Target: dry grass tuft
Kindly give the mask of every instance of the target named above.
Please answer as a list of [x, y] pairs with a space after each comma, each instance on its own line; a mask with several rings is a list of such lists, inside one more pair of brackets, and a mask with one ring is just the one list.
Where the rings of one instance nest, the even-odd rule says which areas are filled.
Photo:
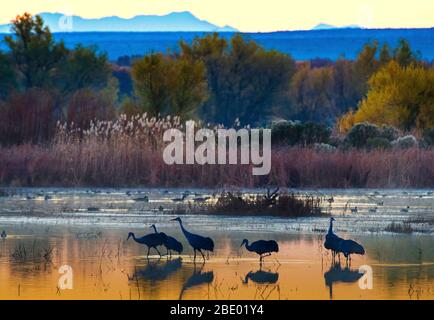
[[239, 216], [265, 216], [288, 217], [292, 217], [321, 216], [327, 214], [321, 210], [321, 206], [323, 199], [319, 197], [297, 195], [293, 193], [286, 193], [278, 194], [276, 189], [276, 192], [270, 193], [268, 190], [267, 194], [252, 195], [246, 197], [241, 193], [224, 192], [214, 204], [206, 205], [204, 211], [208, 214]]
[[405, 222], [399, 223], [393, 222], [386, 227], [385, 230], [385, 231], [395, 233], [402, 233], [409, 234], [413, 232], [413, 229], [408, 221], [403, 221]]

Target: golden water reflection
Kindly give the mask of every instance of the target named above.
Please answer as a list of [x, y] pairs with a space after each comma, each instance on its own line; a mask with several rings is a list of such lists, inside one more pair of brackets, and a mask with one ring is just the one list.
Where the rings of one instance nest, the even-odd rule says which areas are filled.
[[[114, 230], [95, 237], [81, 238], [70, 232], [47, 233], [36, 236], [16, 235], [0, 242], [0, 299], [260, 299], [434, 299], [434, 265], [431, 251], [433, 243], [432, 236], [382, 238], [378, 236], [365, 236], [362, 240], [367, 250], [367, 256], [354, 258], [351, 267], [332, 263], [329, 254], [323, 249], [321, 236], [273, 234], [254, 235], [261, 238], [271, 237], [279, 240], [280, 250], [278, 255], [266, 258], [265, 263], [260, 265], [256, 256], [239, 249], [242, 237], [253, 238], [252, 234], [237, 234], [234, 239], [223, 235], [214, 235], [217, 250], [205, 264], [199, 259], [194, 264], [188, 252], [180, 257], [162, 258], [153, 255], [148, 261], [144, 256], [146, 250], [135, 242], [125, 240], [126, 231]], [[59, 267], [66, 264], [73, 268], [73, 290], [58, 289]], [[368, 264], [373, 268], [373, 290], [363, 290], [359, 289], [359, 266]]]

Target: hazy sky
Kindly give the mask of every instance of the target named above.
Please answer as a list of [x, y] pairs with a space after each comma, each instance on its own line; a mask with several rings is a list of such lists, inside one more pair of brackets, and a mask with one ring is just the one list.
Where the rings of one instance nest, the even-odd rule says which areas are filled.
[[286, 30], [309, 29], [319, 23], [326, 23], [340, 26], [356, 24], [365, 27], [391, 28], [404, 27], [434, 27], [434, 0], [414, 0], [410, 1], [398, 0], [124, 0], [120, 1], [108, 0], [2, 0], [0, 14], [0, 23], [7, 23], [17, 14], [27, 11], [33, 14], [43, 12], [68, 12], [88, 18], [116, 15], [124, 18], [142, 14], [164, 14], [174, 11], [189, 11], [200, 18], [221, 26], [230, 25], [242, 31], [263, 31]]

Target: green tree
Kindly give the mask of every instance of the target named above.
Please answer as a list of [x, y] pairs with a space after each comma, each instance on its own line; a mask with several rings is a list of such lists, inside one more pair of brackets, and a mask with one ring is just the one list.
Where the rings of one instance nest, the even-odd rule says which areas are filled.
[[132, 76], [134, 83], [134, 89], [137, 96], [144, 111], [148, 112], [152, 116], [156, 116], [163, 113], [167, 110], [170, 100], [170, 89], [168, 83], [172, 73], [170, 60], [161, 53], [147, 55], [142, 59], [135, 61], [132, 68]]
[[147, 112], [152, 116], [171, 114], [180, 116], [184, 118], [192, 117], [196, 110], [206, 97], [206, 86], [205, 67], [202, 61], [193, 59], [185, 56], [174, 56], [158, 53], [148, 55], [134, 63], [132, 69], [132, 74], [136, 96], [138, 97], [142, 110]]
[[379, 57], [379, 61], [380, 65], [384, 65], [388, 63], [392, 58], [391, 51], [390, 53], [390, 48], [386, 42], [381, 48], [380, 50]]
[[335, 105], [333, 94], [334, 85], [333, 78], [333, 71], [331, 67], [327, 67], [311, 69], [310, 68], [309, 64], [305, 64], [294, 76], [291, 85], [291, 94], [293, 106], [297, 112], [296, 118], [311, 121], [319, 121], [334, 120], [334, 115], [336, 114]]
[[402, 66], [407, 66], [417, 61], [417, 54], [414, 53], [411, 48], [408, 42], [404, 39], [400, 39], [399, 43], [397, 47], [394, 51], [394, 59]]
[[6, 36], [5, 40], [10, 50], [13, 61], [21, 79], [24, 88], [43, 87], [51, 84], [53, 74], [61, 61], [65, 59], [67, 54], [67, 50], [62, 42], [55, 42], [49, 29], [45, 27], [42, 18], [39, 16], [32, 17], [30, 14], [26, 13], [18, 17], [13, 21], [11, 30], [15, 36]]
[[334, 86], [332, 94], [336, 109], [336, 115], [343, 114], [341, 113], [346, 112], [351, 108], [356, 106], [361, 98], [359, 93], [357, 89], [357, 82], [358, 80], [355, 74], [352, 61], [341, 58], [336, 61], [336, 62], [333, 68], [333, 82]]
[[75, 49], [71, 51], [66, 59], [59, 68], [57, 85], [64, 91], [73, 92], [77, 90], [85, 88], [100, 89], [106, 86], [111, 74], [110, 68], [106, 54], [98, 54], [96, 47], [83, 47], [82, 45], [78, 45]]
[[376, 57], [378, 49], [378, 42], [374, 41], [371, 45], [371, 43], [366, 44], [362, 50], [359, 54], [354, 64], [354, 70], [356, 82], [355, 83], [356, 91], [357, 89], [359, 100], [366, 94], [368, 87], [367, 81], [378, 68], [380, 66]]
[[17, 83], [16, 82], [16, 73], [13, 67], [12, 68], [10, 57], [0, 51], [0, 99], [3, 98], [7, 97], [12, 89], [16, 88]]
[[281, 104], [281, 100], [287, 95], [291, 78], [295, 71], [295, 64], [290, 56], [274, 51], [267, 51], [251, 40], [247, 40], [240, 35], [233, 36], [229, 42], [215, 34], [200, 38], [196, 38], [190, 46], [181, 42], [182, 54], [203, 61], [206, 67], [209, 98], [202, 106], [202, 115], [205, 119], [227, 125], [232, 125], [237, 118], [244, 124], [250, 124], [262, 122]]
[[207, 96], [206, 75], [206, 71], [205, 66], [202, 61], [196, 61], [189, 58], [180, 56], [173, 61], [173, 74], [169, 80], [169, 84], [171, 91], [171, 98], [170, 109], [171, 113], [181, 116], [181, 118], [193, 118], [197, 109], [205, 100]]

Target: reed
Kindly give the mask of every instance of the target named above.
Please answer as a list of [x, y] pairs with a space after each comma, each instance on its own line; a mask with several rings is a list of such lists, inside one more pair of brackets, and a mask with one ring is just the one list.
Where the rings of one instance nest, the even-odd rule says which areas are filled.
[[252, 176], [251, 165], [166, 165], [162, 157], [164, 145], [162, 138], [163, 132], [169, 128], [182, 128], [179, 117], [150, 118], [145, 115], [130, 117], [123, 115], [113, 121], [92, 121], [87, 129], [76, 128], [73, 124], [58, 123], [56, 133], [52, 142], [48, 144], [25, 144], [0, 148], [0, 186], [96, 186], [119, 187], [137, 186], [150, 187], [258, 187], [274, 185], [301, 188], [305, 187], [344, 188], [358, 187], [363, 188], [389, 187], [396, 188], [418, 187], [423, 188], [434, 187], [434, 149], [413, 148], [409, 149], [373, 150], [322, 150], [306, 147], [274, 147], [272, 151], [272, 166], [270, 174], [266, 176]]

